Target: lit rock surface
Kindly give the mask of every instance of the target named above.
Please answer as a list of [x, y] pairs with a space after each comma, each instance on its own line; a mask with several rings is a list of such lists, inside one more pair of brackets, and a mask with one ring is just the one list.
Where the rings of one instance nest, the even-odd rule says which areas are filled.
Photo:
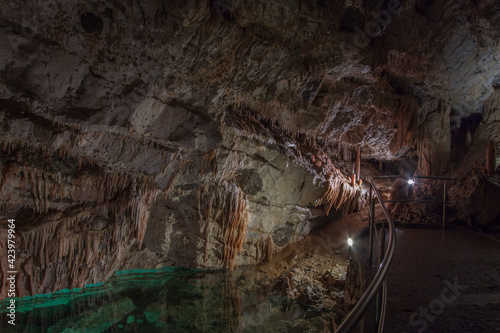
[[[405, 1], [403, 5], [393, 1], [390, 8], [381, 1], [370, 2], [272, 1], [106, 1], [92, 2], [72, 1], [9, 1], [0, 8], [0, 104], [1, 218], [16, 218], [18, 238], [18, 293], [22, 296], [103, 281], [118, 269], [172, 266], [223, 268], [265, 262], [279, 249], [306, 236], [314, 226], [325, 223], [329, 217], [360, 210], [366, 201], [366, 186], [352, 176], [358, 146], [365, 163], [383, 161], [388, 166], [401, 162], [421, 174], [442, 174], [452, 171], [463, 175], [476, 162], [480, 171], [489, 139], [499, 145], [498, 96], [500, 10], [496, 1]], [[362, 36], [354, 31], [370, 31], [379, 13], [391, 13], [375, 37]], [[4, 240], [7, 230], [2, 226], [0, 236]], [[3, 285], [0, 298], [5, 298], [7, 290]], [[3, 260], [1, 272], [8, 271]]]

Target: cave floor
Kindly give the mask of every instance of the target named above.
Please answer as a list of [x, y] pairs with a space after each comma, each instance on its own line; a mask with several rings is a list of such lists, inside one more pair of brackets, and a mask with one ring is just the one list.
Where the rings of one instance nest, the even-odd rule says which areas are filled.
[[500, 332], [500, 272], [500, 242], [497, 237], [490, 235], [458, 230], [435, 230], [398, 228], [396, 252], [388, 274], [388, 299], [385, 332]]

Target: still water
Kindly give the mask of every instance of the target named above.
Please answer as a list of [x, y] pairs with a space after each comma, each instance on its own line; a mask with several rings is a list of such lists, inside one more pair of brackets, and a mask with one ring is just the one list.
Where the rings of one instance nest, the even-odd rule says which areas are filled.
[[16, 299], [16, 326], [8, 325], [6, 314], [7, 300], [0, 302], [0, 328], [1, 332], [156, 332], [322, 332], [329, 314], [322, 311], [271, 293], [272, 284], [254, 271], [204, 271], [181, 268], [163, 268], [151, 270], [132, 270], [116, 272], [107, 282], [71, 290], [64, 290], [49, 294]]

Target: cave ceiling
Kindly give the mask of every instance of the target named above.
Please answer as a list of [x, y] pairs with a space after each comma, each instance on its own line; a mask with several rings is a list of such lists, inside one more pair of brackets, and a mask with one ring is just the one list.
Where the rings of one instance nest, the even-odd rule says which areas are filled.
[[331, 214], [345, 214], [359, 209], [366, 203], [366, 189], [353, 169], [358, 151], [363, 161], [390, 163], [405, 160], [421, 174], [444, 174], [452, 169], [454, 134], [465, 130], [482, 157], [490, 139], [499, 145], [500, 71], [500, 4], [493, 0], [284, 1], [198, 0], [17, 1], [6, 1], [0, 9], [0, 103], [1, 217], [19, 220], [21, 294], [40, 293], [102, 281], [117, 269], [171, 266], [214, 268], [256, 263], [269, 259], [280, 247], [300, 239]]

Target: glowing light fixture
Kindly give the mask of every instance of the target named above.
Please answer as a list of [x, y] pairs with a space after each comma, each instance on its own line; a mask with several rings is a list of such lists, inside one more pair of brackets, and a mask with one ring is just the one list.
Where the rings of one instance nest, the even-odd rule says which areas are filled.
[[353, 242], [352, 238], [349, 237], [347, 240], [347, 244], [350, 246], [353, 246]]
[[409, 185], [413, 185], [414, 184], [414, 180], [413, 179], [409, 179], [408, 182]]

